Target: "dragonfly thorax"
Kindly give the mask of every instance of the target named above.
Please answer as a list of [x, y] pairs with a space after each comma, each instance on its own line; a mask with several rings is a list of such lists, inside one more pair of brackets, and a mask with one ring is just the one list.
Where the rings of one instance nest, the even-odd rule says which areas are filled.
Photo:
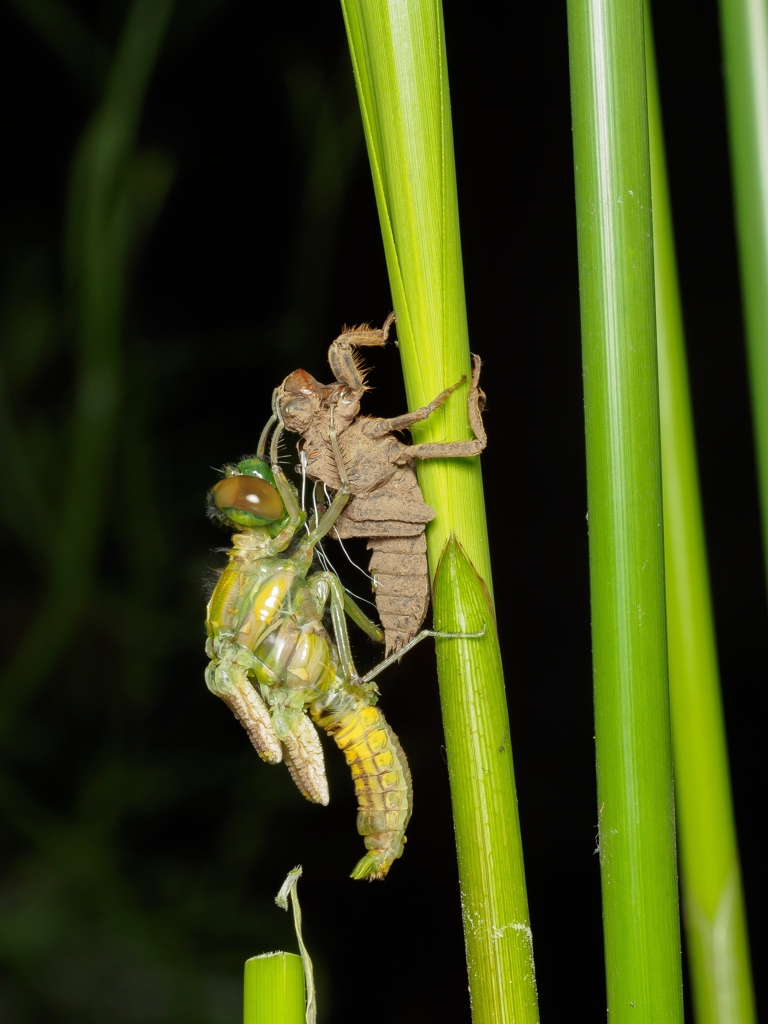
[[271, 538], [266, 528], [252, 528], [234, 534], [232, 538], [232, 545], [234, 549], [244, 552], [257, 552], [268, 547], [271, 542]]

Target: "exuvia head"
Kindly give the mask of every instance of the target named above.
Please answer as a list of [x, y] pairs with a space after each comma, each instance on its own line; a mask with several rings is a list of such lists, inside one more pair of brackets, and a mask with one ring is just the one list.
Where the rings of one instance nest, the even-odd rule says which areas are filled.
[[300, 369], [291, 373], [277, 390], [277, 399], [282, 420], [289, 431], [302, 435], [306, 433], [320, 411], [325, 394], [329, 389], [324, 385], [317, 381], [306, 371]]
[[282, 526], [286, 511], [281, 497], [276, 487], [272, 471], [268, 463], [262, 458], [255, 457], [242, 460], [238, 464], [224, 466], [224, 478], [211, 489], [208, 496], [208, 514], [229, 526], [235, 525], [247, 528]]

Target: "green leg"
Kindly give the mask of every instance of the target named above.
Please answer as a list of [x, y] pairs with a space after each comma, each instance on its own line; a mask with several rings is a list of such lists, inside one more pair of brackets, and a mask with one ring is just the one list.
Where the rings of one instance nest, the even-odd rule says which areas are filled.
[[359, 680], [360, 684], [365, 684], [373, 680], [385, 669], [393, 663], [400, 660], [402, 656], [423, 640], [429, 637], [457, 639], [478, 638], [485, 636], [485, 625], [480, 632], [470, 633], [461, 633], [426, 630], [421, 631], [418, 635], [393, 654], [386, 658], [367, 674]]
[[[384, 632], [378, 625], [371, 620], [347, 592], [340, 586], [341, 593], [343, 598], [343, 606], [345, 614], [372, 639], [379, 643], [384, 643]], [[331, 576], [340, 583], [337, 576], [333, 573], [317, 573], [307, 581], [311, 585], [313, 580], [327, 576]], [[321, 610], [325, 603], [325, 599], [323, 597]]]
[[357, 625], [370, 637], [377, 642], [383, 643], [385, 638], [383, 630], [368, 617], [350, 595], [344, 590], [344, 608], [347, 615]]
[[[278, 421], [278, 416], [273, 413], [261, 433], [256, 452], [257, 456], [263, 458], [265, 454], [268, 437], [271, 429]], [[273, 406], [275, 400], [273, 396]]]
[[342, 491], [336, 493], [330, 506], [317, 525], [310, 533], [310, 542], [313, 547], [325, 536], [330, 532], [339, 516], [348, 502], [351, 495]]
[[[289, 517], [289, 529], [293, 529], [294, 534], [305, 521], [305, 514], [299, 507], [297, 500], [278, 462], [278, 443], [284, 428], [282, 423], [278, 422], [272, 438], [270, 449], [270, 460], [276, 486]], [[270, 425], [270, 421], [262, 434], [262, 439], [264, 439]]]
[[352, 656], [345, 615], [345, 593], [339, 579], [334, 573], [322, 572], [312, 576], [307, 582], [320, 603], [319, 612], [323, 609], [328, 598], [330, 598], [330, 612], [341, 669], [344, 674], [345, 681], [349, 682], [358, 679], [358, 675]]
[[[278, 448], [279, 440], [284, 430], [284, 424], [279, 420], [273, 434], [270, 449], [270, 458], [271, 466], [275, 479], [276, 485], [292, 523], [296, 523], [296, 530], [304, 522], [304, 516], [278, 462]], [[335, 495], [331, 505], [315, 528], [310, 531], [308, 542], [312, 548], [330, 531], [349, 499], [348, 489], [344, 488]], [[337, 443], [334, 450], [338, 451]]]

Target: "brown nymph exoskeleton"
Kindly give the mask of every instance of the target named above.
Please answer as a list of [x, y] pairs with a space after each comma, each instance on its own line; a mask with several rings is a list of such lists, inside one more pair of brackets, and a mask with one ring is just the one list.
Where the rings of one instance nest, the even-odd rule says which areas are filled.
[[[336, 379], [332, 385], [323, 385], [303, 370], [293, 371], [276, 391], [276, 410], [288, 431], [299, 434], [308, 477], [336, 491], [345, 486], [352, 497], [334, 527], [339, 538], [367, 537], [376, 603], [385, 632], [386, 655], [396, 652], [418, 633], [428, 610], [429, 580], [424, 531], [427, 523], [435, 517], [435, 510], [425, 503], [414, 470], [414, 459], [469, 457], [484, 451], [487, 441], [481, 415], [486, 398], [479, 386], [481, 359], [473, 355], [473, 375], [468, 397], [469, 420], [476, 440], [406, 445], [393, 435], [428, 418], [466, 378], [449, 387], [425, 407], [388, 419], [359, 415], [361, 398], [365, 391], [365, 370], [355, 350], [359, 347], [384, 346], [395, 316], [391, 314], [380, 330], [364, 326], [344, 330], [329, 348], [329, 362]], [[343, 464], [338, 465], [331, 442], [332, 431], [336, 436]]]

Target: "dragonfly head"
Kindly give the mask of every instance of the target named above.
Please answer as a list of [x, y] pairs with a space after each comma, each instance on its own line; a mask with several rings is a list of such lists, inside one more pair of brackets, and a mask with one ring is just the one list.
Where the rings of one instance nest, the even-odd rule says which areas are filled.
[[214, 485], [208, 496], [208, 510], [211, 517], [219, 520], [230, 527], [234, 525], [247, 528], [282, 527], [287, 515], [284, 505], [276, 486], [271, 468], [264, 459], [253, 457], [241, 461], [235, 465], [224, 466], [224, 478]]

